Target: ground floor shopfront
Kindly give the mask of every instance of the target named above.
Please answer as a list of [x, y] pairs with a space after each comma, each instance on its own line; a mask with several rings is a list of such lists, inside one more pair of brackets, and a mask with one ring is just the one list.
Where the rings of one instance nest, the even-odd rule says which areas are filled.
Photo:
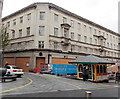
[[[37, 67], [37, 68], [45, 66], [47, 64], [68, 64], [69, 61], [74, 60], [78, 57], [84, 56], [89, 54], [82, 53], [78, 53], [66, 52], [53, 51], [49, 50], [45, 51], [47, 50], [28, 50], [26, 51], [19, 51], [7, 52], [5, 53], [4, 64], [7, 63], [11, 65], [15, 65], [20, 67], [21, 68], [26, 72], [28, 72], [32, 70]], [[118, 59], [111, 59], [114, 61], [118, 61]]]

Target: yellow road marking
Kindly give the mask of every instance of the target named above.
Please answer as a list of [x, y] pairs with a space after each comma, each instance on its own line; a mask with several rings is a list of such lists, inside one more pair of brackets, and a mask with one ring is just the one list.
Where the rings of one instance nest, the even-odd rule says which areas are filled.
[[[47, 79], [52, 79], [57, 81], [60, 82], [65, 83], [72, 86], [78, 88], [76, 89], [89, 90], [97, 90], [108, 89], [118, 87], [120, 87], [120, 86], [112, 86], [106, 87], [96, 88], [92, 88], [88, 89], [82, 88], [76, 85], [66, 82], [56, 79], [53, 77]], [[34, 73], [33, 75], [35, 75]], [[38, 76], [40, 76], [39, 74]], [[48, 76], [48, 75], [47, 74], [47, 76]], [[49, 77], [50, 77], [50, 76], [49, 75]]]
[[25, 87], [33, 83], [32, 79], [25, 77], [23, 77], [29, 80], [30, 82], [29, 83], [22, 86], [11, 89], [3, 91], [0, 92], [1, 93], [3, 93], [15, 90]]

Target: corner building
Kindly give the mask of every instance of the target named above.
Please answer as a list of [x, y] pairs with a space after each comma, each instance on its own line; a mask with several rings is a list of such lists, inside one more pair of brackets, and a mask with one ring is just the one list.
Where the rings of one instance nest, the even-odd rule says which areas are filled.
[[3, 62], [7, 62], [10, 64], [14, 64], [24, 69], [24, 71], [28, 72], [29, 70], [33, 70], [33, 68], [38, 67], [39, 67], [43, 64], [68, 64], [68, 61], [75, 59], [79, 57], [91, 54], [99, 56], [115, 62], [116, 62], [120, 61], [119, 43], [120, 39], [120, 34], [114, 32], [106, 28], [79, 16], [60, 7], [51, 3], [42, 3], [38, 2], [30, 5], [3, 18], [2, 20], [3, 24], [1, 25], [6, 26], [7, 26], [9, 30], [8, 35], [9, 35], [10, 43], [6, 48], [5, 55], [5, 61]]

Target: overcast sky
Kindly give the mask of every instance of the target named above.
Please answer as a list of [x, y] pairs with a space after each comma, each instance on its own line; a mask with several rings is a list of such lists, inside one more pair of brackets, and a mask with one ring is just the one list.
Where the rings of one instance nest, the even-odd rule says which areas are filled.
[[76, 14], [89, 20], [94, 22], [107, 28], [113, 31], [118, 32], [118, 3], [120, 0], [4, 0], [4, 4], [3, 9], [2, 17], [4, 17], [16, 11], [29, 5], [30, 4], [34, 3], [35, 2], [48, 2], [53, 3], [59, 6]]

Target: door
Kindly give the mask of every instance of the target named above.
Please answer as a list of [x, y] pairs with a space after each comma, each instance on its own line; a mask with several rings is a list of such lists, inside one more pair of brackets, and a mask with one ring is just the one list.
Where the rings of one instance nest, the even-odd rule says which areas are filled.
[[24, 70], [24, 72], [29, 72], [29, 66], [26, 65], [30, 63], [30, 58], [28, 57], [17, 57], [16, 60], [16, 66], [17, 66]]
[[44, 67], [47, 66], [43, 64], [45, 64], [45, 57], [37, 57], [36, 60], [36, 68]]

